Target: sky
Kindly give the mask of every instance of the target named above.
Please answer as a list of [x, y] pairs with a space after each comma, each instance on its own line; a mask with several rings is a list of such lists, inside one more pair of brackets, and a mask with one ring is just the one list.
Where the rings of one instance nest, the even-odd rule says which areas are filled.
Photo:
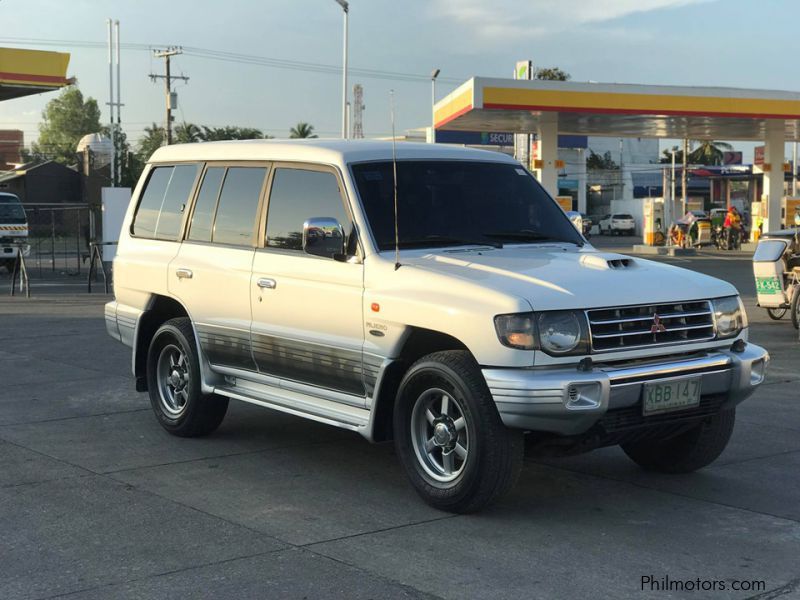
[[[364, 85], [364, 130], [366, 137], [390, 134], [390, 93], [393, 89], [397, 132], [430, 124], [431, 98], [430, 71], [441, 68], [436, 94], [439, 99], [471, 76], [511, 77], [515, 60], [531, 59], [536, 67], [558, 66], [572, 75], [572, 80], [673, 85], [724, 86], [798, 91], [796, 25], [800, 20], [800, 3], [788, 0], [389, 0], [350, 0], [350, 67], [355, 69], [348, 81]], [[119, 19], [123, 44], [137, 44], [122, 51], [122, 122], [134, 142], [147, 125], [164, 121], [164, 82], [151, 83], [148, 73], [163, 73], [163, 61], [153, 58], [151, 49], [182, 45], [187, 51], [173, 60], [173, 73], [189, 75], [189, 82], [175, 84], [180, 100], [175, 122], [255, 127], [281, 138], [299, 121], [311, 122], [321, 137], [339, 136], [341, 125], [342, 10], [334, 0], [227, 0], [223, 3], [204, 0], [0, 0], [0, 45], [71, 52], [69, 75], [76, 77], [84, 94], [98, 99], [107, 121], [108, 81], [106, 18]], [[35, 138], [42, 109], [54, 92], [0, 103], [0, 128], [23, 129], [27, 144]], [[260, 59], [220, 60], [222, 51]], [[286, 67], [286, 60], [302, 63], [303, 68]]]

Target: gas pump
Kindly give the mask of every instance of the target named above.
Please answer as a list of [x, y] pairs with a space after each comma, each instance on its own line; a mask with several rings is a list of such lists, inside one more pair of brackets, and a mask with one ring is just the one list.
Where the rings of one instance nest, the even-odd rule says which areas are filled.
[[666, 226], [664, 222], [664, 203], [663, 198], [645, 198], [643, 205], [644, 235], [644, 243], [651, 246], [663, 244]]

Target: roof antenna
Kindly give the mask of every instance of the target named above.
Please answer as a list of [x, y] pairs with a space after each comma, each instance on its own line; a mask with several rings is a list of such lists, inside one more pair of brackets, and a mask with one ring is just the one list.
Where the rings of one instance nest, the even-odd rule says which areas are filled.
[[395, 132], [394, 92], [393, 88], [390, 92], [390, 106], [392, 137], [392, 152], [393, 174], [393, 191], [394, 213], [395, 247], [395, 270], [399, 269], [401, 265], [399, 259], [399, 239], [398, 216], [398, 202], [397, 179], [396, 139]]

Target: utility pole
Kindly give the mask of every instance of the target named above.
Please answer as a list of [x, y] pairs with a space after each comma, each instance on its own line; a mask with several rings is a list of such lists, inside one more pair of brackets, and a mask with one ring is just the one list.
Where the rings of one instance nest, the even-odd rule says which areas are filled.
[[149, 74], [150, 80], [165, 79], [166, 113], [166, 123], [165, 127], [166, 135], [166, 145], [172, 144], [172, 111], [176, 106], [176, 96], [173, 96], [171, 85], [172, 80], [178, 79], [187, 82], [190, 78], [182, 75], [178, 76], [171, 75], [171, 65], [170, 61], [171, 57], [182, 53], [182, 49], [178, 47], [170, 47], [164, 50], [154, 50], [154, 57], [165, 59], [165, 75]]
[[114, 114], [115, 101], [114, 90], [114, 72], [113, 53], [114, 49], [113, 28], [113, 22], [111, 18], [107, 19], [108, 35], [108, 57], [109, 79], [109, 103], [108, 101], [110, 115], [109, 122], [112, 151], [112, 155], [110, 165], [110, 183], [113, 188], [116, 184], [116, 165], [117, 159], [115, 133]]

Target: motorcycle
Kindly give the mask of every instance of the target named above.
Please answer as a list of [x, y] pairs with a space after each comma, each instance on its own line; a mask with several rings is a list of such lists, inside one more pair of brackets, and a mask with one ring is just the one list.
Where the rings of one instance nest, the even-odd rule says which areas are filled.
[[712, 241], [716, 248], [720, 250], [741, 250], [742, 239], [744, 236], [744, 229], [725, 228], [718, 224], [714, 229], [712, 235]]

